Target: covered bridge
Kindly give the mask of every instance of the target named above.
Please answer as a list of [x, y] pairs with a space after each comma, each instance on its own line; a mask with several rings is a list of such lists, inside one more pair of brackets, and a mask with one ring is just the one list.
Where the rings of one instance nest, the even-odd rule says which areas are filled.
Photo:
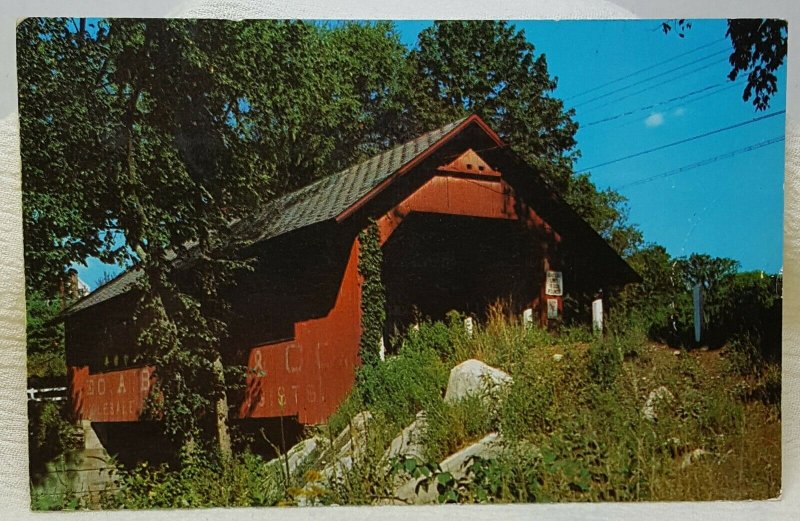
[[[254, 220], [234, 226], [234, 232], [247, 238], [257, 264], [229, 297], [237, 318], [229, 327], [232, 335], [224, 349], [228, 361], [247, 364], [253, 371], [239, 413], [239, 418], [295, 417], [300, 424], [321, 423], [332, 413], [351, 388], [359, 361], [362, 282], [358, 267], [361, 232], [374, 221], [378, 227], [383, 254], [382, 278], [387, 296], [387, 336], [408, 326], [415, 312], [438, 319], [451, 309], [479, 316], [495, 299], [504, 299], [516, 314], [525, 312], [544, 327], [563, 318], [563, 297], [591, 294], [601, 288], [608, 290], [638, 280], [638, 276], [617, 253], [478, 117], [473, 115], [428, 133], [269, 203]], [[134, 267], [65, 310], [69, 394], [76, 418], [98, 423], [137, 421], [154, 377], [152, 367], [131, 367], [135, 345], [132, 320], [133, 286], [140, 272]]]

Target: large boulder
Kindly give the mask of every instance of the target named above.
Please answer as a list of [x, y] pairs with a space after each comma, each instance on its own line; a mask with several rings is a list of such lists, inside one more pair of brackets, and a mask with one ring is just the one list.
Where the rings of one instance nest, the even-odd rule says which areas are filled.
[[405, 457], [403, 456], [421, 458], [423, 454], [423, 437], [427, 427], [427, 419], [425, 411], [420, 411], [413, 422], [403, 429], [399, 435], [393, 439], [385, 453], [384, 457], [388, 461], [394, 458]]
[[444, 399], [448, 402], [455, 402], [470, 396], [494, 397], [500, 389], [513, 381], [511, 376], [499, 369], [494, 368], [478, 360], [469, 359], [454, 367], [451, 371]]
[[[457, 480], [465, 476], [470, 460], [475, 457], [490, 459], [497, 457], [502, 450], [502, 436], [494, 431], [478, 441], [451, 455], [439, 463], [442, 472], [448, 472]], [[429, 486], [421, 482], [426, 478], [415, 478], [404, 483], [395, 490], [396, 503], [432, 504], [437, 502], [438, 493], [434, 479]]]
[[342, 478], [345, 472], [351, 469], [354, 461], [362, 456], [367, 446], [369, 425], [373, 418], [369, 411], [363, 411], [352, 418], [349, 424], [333, 441], [332, 445], [320, 459], [323, 469], [321, 473], [325, 480], [332, 481]]
[[326, 441], [323, 437], [315, 436], [301, 441], [289, 449], [286, 454], [271, 460], [268, 464], [270, 466], [279, 466], [284, 475], [288, 466], [289, 475], [293, 477], [303, 472], [320, 454], [325, 446]]

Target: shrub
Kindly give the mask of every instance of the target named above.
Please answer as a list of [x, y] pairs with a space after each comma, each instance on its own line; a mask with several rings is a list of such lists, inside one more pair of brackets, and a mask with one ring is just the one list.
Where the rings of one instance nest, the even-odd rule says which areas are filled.
[[782, 373], [780, 365], [776, 364], [767, 364], [759, 380], [757, 390], [759, 399], [766, 404], [773, 404], [780, 405], [782, 384]]
[[[479, 359], [490, 365], [501, 369], [513, 375], [519, 370], [532, 350], [556, 344], [557, 339], [547, 331], [537, 326], [527, 326], [521, 323], [517, 317], [510, 315], [501, 303], [496, 303], [489, 308], [487, 321], [485, 325], [476, 325], [472, 337], [459, 333], [461, 339], [456, 345], [455, 364], [470, 358]], [[456, 329], [456, 324], [451, 323], [451, 329], [463, 331], [463, 325]]]
[[[399, 354], [373, 366], [362, 366], [359, 370], [359, 392], [362, 401], [372, 412], [383, 416], [396, 425], [405, 425], [413, 419], [416, 413], [441, 397], [448, 381], [449, 369], [442, 361], [434, 347], [427, 343], [418, 340], [402, 344]], [[422, 337], [429, 328], [421, 326], [420, 331]]]
[[587, 366], [589, 374], [593, 382], [603, 387], [608, 387], [613, 383], [621, 369], [622, 365], [622, 354], [619, 343], [615, 337], [607, 339], [600, 339], [594, 342], [590, 347], [588, 351], [588, 362]]
[[46, 401], [36, 402], [28, 401], [28, 412], [30, 472], [35, 481], [45, 470], [45, 465], [50, 461], [58, 457], [63, 456], [69, 451], [78, 447], [80, 441], [76, 436], [76, 430], [69, 420], [66, 402], [60, 402]]
[[554, 390], [549, 380], [541, 375], [536, 376], [516, 375], [514, 380], [502, 405], [501, 414], [501, 430], [504, 436], [510, 439], [520, 439], [539, 432], [544, 432], [548, 430], [552, 420], [550, 411], [554, 398]]
[[153, 466], [143, 463], [129, 470], [121, 471], [118, 478], [120, 486], [119, 492], [106, 498], [104, 507], [109, 508], [141, 509], [158, 508], [175, 508], [225, 506], [273, 506], [286, 494], [280, 468], [276, 465], [269, 465], [259, 456], [247, 453], [232, 459], [222, 460], [198, 453], [189, 453], [184, 451], [180, 467], [174, 468], [166, 464]]
[[430, 461], [439, 461], [444, 457], [459, 450], [471, 442], [476, 441], [491, 431], [493, 424], [491, 414], [481, 396], [471, 395], [454, 403], [449, 403], [441, 401], [431, 403], [426, 410], [427, 428], [423, 437], [426, 458]]
[[635, 319], [620, 321], [612, 321], [609, 327], [610, 336], [617, 345], [621, 354], [625, 360], [637, 357], [641, 355], [642, 349], [647, 344], [647, 336], [646, 327], [643, 321]]
[[449, 360], [453, 358], [456, 342], [463, 342], [462, 336], [466, 336], [463, 325], [463, 318], [457, 313], [453, 312], [448, 316], [449, 320], [448, 324], [438, 321], [434, 322], [424, 321], [418, 325], [418, 330], [410, 329], [402, 340], [400, 350], [408, 353], [431, 352], [437, 355], [441, 360]]
[[366, 408], [362, 399], [360, 386], [350, 391], [350, 392], [342, 403], [338, 406], [336, 410], [328, 419], [326, 423], [327, 430], [327, 434], [331, 436], [335, 436], [347, 427], [353, 417]]
[[759, 346], [760, 340], [757, 335], [748, 333], [736, 336], [728, 345], [726, 352], [727, 369], [733, 374], [743, 376], [754, 376], [760, 374], [765, 366], [765, 362]]

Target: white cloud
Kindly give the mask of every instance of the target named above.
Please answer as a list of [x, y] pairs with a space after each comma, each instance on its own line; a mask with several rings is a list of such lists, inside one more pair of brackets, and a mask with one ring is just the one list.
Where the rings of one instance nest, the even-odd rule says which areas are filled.
[[662, 112], [658, 112], [652, 114], [645, 119], [644, 122], [647, 127], [658, 127], [664, 123], [664, 116]]
[[673, 114], [678, 117], [683, 116], [686, 112], [686, 111], [685, 107], [679, 107], [674, 110]]

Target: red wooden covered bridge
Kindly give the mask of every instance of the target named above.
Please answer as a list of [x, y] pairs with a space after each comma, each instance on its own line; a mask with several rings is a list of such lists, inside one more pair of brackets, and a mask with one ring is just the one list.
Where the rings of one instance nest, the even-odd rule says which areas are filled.
[[[602, 288], [608, 291], [639, 279], [637, 275], [587, 223], [583, 220], [477, 116], [471, 116], [428, 133], [269, 203], [254, 221], [240, 224], [239, 231], [247, 237], [257, 264], [230, 296], [237, 319], [228, 326], [232, 334], [225, 352], [241, 354], [254, 372], [239, 410], [240, 418], [295, 417], [302, 425], [323, 422], [351, 389], [359, 356], [362, 281], [358, 269], [359, 233], [373, 221], [378, 223], [384, 259], [382, 275], [387, 301], [387, 335], [408, 325], [414, 312], [437, 319], [451, 309], [479, 316], [489, 303], [503, 298], [517, 314], [527, 309], [541, 325], [560, 320], [564, 312], [563, 297], [589, 295]], [[75, 303], [64, 312], [71, 403], [77, 418], [99, 423], [137, 421], [152, 382], [153, 367], [130, 367], [136, 349], [132, 325], [133, 285], [140, 272], [134, 268]]]

